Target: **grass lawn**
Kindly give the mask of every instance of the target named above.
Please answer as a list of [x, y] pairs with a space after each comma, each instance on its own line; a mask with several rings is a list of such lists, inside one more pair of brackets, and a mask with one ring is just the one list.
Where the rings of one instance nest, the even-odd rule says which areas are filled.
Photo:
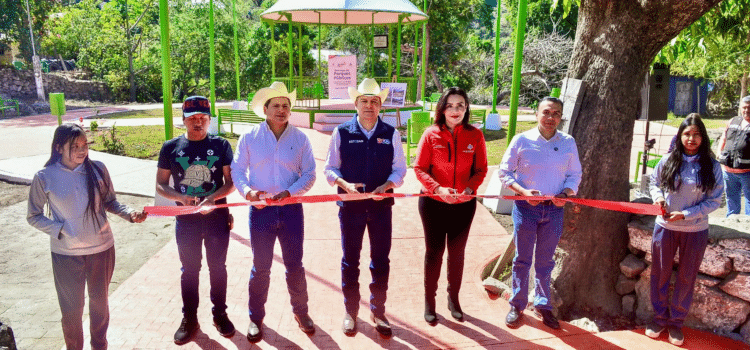
[[[115, 139], [119, 140], [124, 147], [122, 155], [135, 158], [157, 160], [162, 145], [165, 137], [164, 126], [127, 126], [119, 127], [115, 126]], [[91, 143], [88, 147], [92, 150], [109, 153], [116, 153], [107, 150], [104, 139], [111, 140], [111, 130], [102, 130], [88, 133], [88, 138]], [[225, 135], [234, 150], [238, 141], [239, 135], [235, 134]], [[177, 136], [184, 133], [184, 129], [173, 128], [173, 135]]]
[[[119, 127], [115, 126], [115, 139], [122, 143], [122, 155], [135, 158], [157, 160], [161, 146], [164, 141], [164, 126], [127, 126]], [[488, 157], [488, 165], [495, 165], [499, 164], [507, 146], [507, 130], [503, 129], [498, 131], [488, 130], [485, 135]], [[100, 130], [87, 135], [90, 142], [90, 149], [101, 152], [118, 153], [106, 150], [105, 139], [111, 144], [111, 130]], [[516, 134], [521, 133], [535, 126], [537, 122], [517, 122]], [[236, 150], [239, 134], [229, 134], [224, 136]], [[184, 133], [184, 129], [175, 128], [172, 133], [176, 136]]]
[[[707, 129], [725, 129], [727, 125], [727, 121], [732, 118], [720, 117], [716, 117], [715, 119], [711, 119], [702, 116], [702, 120], [704, 123]], [[662, 123], [662, 124], [678, 128], [682, 122], [685, 118], [682, 116], [676, 116], [670, 112], [666, 121], [657, 121], [657, 123]]]
[[[111, 113], [104, 116], [107, 119], [128, 119], [151, 118], [164, 118], [164, 111], [163, 107], [158, 109], [142, 110], [135, 110], [120, 112]], [[172, 114], [173, 118], [181, 118], [182, 114], [182, 109], [173, 109]]]

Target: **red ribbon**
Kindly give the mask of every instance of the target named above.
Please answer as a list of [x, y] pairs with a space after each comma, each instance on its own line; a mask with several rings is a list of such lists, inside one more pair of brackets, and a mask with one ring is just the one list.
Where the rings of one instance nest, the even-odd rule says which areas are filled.
[[[219, 208], [254, 205], [273, 206], [278, 206], [290, 204], [311, 203], [319, 203], [337, 201], [348, 201], [384, 198], [431, 197], [440, 197], [434, 194], [419, 194], [385, 193], [378, 194], [366, 193], [356, 194], [337, 194], [302, 196], [291, 196], [277, 201], [269, 200], [253, 201], [202, 206], [148, 206], [143, 208], [145, 212], [153, 216], [175, 216], [207, 212]], [[660, 206], [652, 204], [609, 201], [578, 198], [558, 198], [559, 200], [602, 209], [646, 215], [663, 215], [662, 210]], [[543, 201], [552, 199], [552, 196], [535, 196], [531, 197], [521, 196], [475, 195], [458, 195], [458, 197], [464, 196], [469, 197], [514, 200], [530, 200]]]

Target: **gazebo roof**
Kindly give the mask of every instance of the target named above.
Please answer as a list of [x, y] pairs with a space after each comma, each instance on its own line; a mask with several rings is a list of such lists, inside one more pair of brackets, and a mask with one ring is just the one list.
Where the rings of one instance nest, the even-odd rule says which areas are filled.
[[394, 24], [399, 22], [399, 16], [403, 16], [403, 23], [414, 23], [426, 20], [428, 16], [407, 0], [280, 0], [260, 16], [265, 20], [276, 22], [285, 22], [289, 21], [285, 14], [291, 14], [293, 23], [304, 23], [346, 26], [353, 25]]

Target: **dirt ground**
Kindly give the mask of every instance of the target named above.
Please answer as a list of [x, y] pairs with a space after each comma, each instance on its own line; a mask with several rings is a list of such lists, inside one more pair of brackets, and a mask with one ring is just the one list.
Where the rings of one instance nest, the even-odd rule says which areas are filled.
[[[12, 328], [19, 349], [59, 349], [64, 345], [60, 323], [60, 313], [52, 273], [49, 243], [49, 236], [31, 227], [26, 221], [28, 186], [12, 184], [0, 181], [0, 291], [0, 317], [8, 321]], [[116, 264], [110, 290], [111, 294], [174, 236], [174, 220], [170, 218], [149, 218], [142, 224], [132, 224], [113, 215], [108, 216], [115, 238]], [[153, 205], [153, 198], [119, 195], [117, 200], [139, 210], [148, 205]]]

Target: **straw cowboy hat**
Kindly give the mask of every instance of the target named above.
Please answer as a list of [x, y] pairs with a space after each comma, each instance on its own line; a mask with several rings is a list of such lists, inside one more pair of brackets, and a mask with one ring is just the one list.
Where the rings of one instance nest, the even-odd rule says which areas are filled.
[[296, 100], [296, 90], [289, 93], [284, 83], [280, 82], [273, 82], [270, 87], [260, 89], [254, 96], [251, 103], [251, 109], [259, 116], [265, 118], [265, 114], [263, 109], [265, 102], [273, 98], [282, 97], [288, 98], [290, 102], [290, 107], [293, 106]]
[[357, 104], [356, 103], [357, 98], [363, 95], [376, 96], [380, 97], [381, 104], [384, 102], [389, 92], [388, 88], [381, 90], [379, 85], [375, 79], [369, 78], [365, 78], [356, 89], [353, 87], [348, 87], [348, 93], [353, 103]]

